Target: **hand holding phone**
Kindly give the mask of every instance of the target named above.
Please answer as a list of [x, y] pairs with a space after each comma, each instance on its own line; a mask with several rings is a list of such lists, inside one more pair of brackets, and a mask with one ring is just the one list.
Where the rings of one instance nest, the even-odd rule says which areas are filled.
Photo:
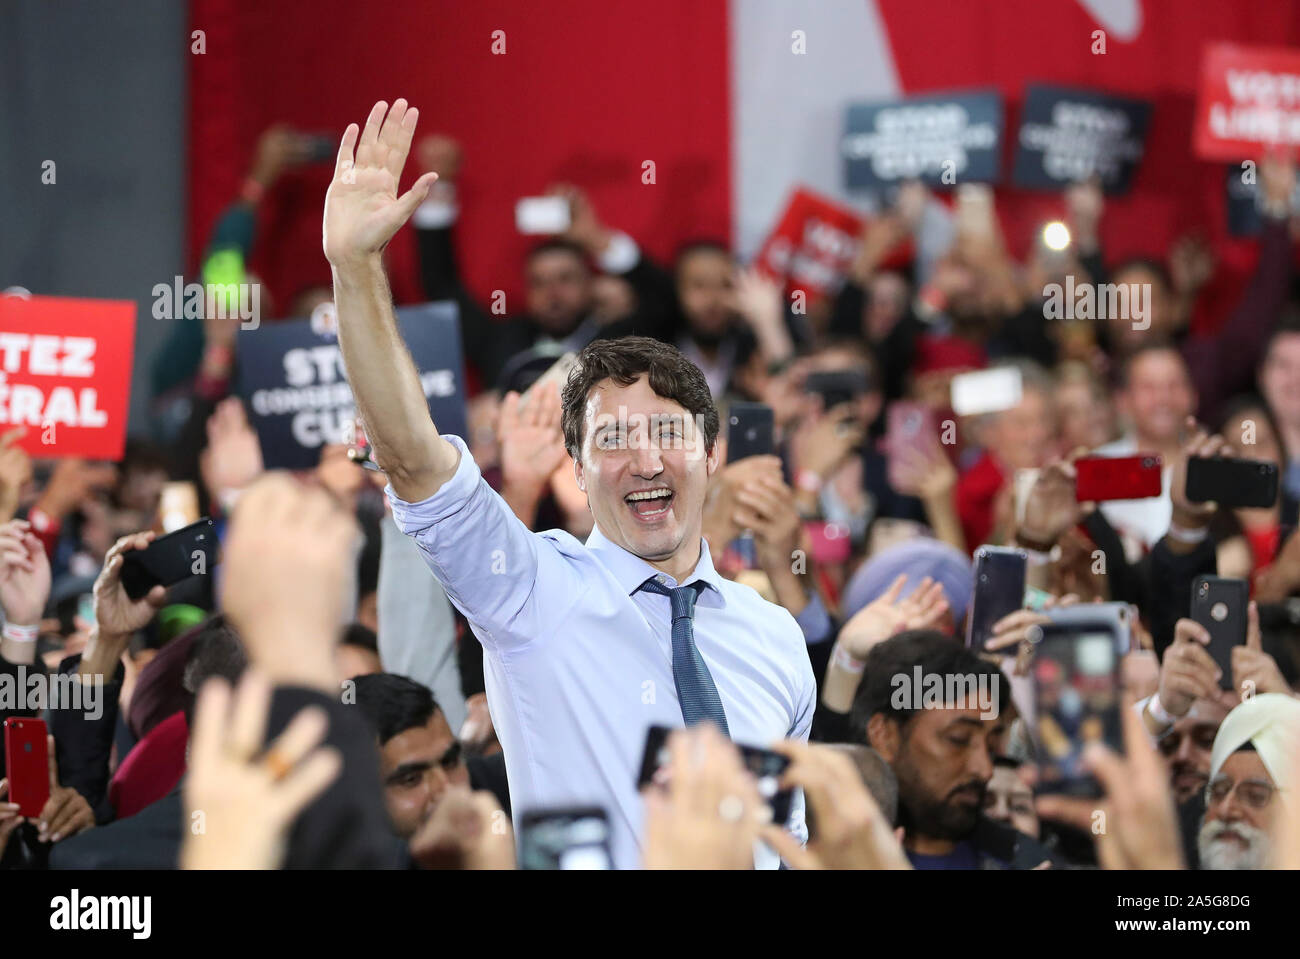
[[525, 235], [558, 235], [567, 231], [571, 223], [571, 211], [568, 199], [562, 196], [525, 197], [518, 201], [516, 207], [516, 225], [519, 232]]
[[1246, 580], [1200, 575], [1192, 584], [1190, 618], [1201, 625], [1211, 635], [1207, 651], [1221, 671], [1220, 686], [1225, 689], [1232, 689], [1232, 648], [1246, 644], [1249, 585]]
[[1279, 470], [1277, 464], [1272, 462], [1224, 457], [1196, 457], [1188, 458], [1186, 476], [1186, 498], [1193, 503], [1214, 502], [1218, 507], [1235, 508], [1269, 508], [1277, 502], [1279, 487]]
[[993, 635], [993, 627], [999, 620], [1023, 607], [1027, 566], [1027, 554], [1024, 550], [983, 545], [975, 551], [974, 586], [971, 607], [967, 618], [966, 646], [982, 653], [987, 642]]
[[196, 575], [205, 575], [213, 569], [216, 559], [216, 539], [213, 521], [205, 517], [197, 522], [155, 540], [143, 548], [123, 553], [120, 569], [121, 584], [127, 596], [134, 601], [142, 600], [156, 586], [168, 587]]
[[1159, 454], [1144, 453], [1131, 456], [1116, 457], [1094, 456], [1077, 459], [1074, 463], [1076, 478], [1076, 501], [1081, 502], [1095, 502], [1160, 497], [1163, 491], [1163, 463]]
[[7, 801], [18, 805], [20, 815], [26, 818], [39, 817], [50, 796], [50, 776], [47, 731], [45, 722], [39, 718], [12, 717], [5, 720], [4, 726], [6, 773], [9, 784]]

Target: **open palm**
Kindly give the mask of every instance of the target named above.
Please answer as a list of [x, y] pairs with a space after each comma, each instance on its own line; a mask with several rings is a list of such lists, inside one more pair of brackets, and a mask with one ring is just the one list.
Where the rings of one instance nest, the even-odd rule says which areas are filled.
[[397, 192], [400, 178], [412, 141], [419, 113], [399, 97], [390, 110], [384, 100], [375, 104], [362, 131], [355, 123], [348, 126], [340, 144], [334, 177], [326, 197], [323, 234], [325, 254], [332, 264], [358, 260], [380, 252], [426, 196], [437, 175], [430, 172], [421, 177], [406, 194], [399, 197]]

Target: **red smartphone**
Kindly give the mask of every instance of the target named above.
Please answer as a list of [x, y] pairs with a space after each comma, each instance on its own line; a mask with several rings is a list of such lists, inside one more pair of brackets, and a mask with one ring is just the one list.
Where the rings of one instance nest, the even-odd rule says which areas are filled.
[[1146, 453], [1123, 457], [1089, 457], [1076, 460], [1074, 464], [1076, 471], [1076, 498], [1077, 502], [1141, 499], [1161, 496], [1163, 491], [1162, 460], [1159, 454]]
[[9, 785], [7, 802], [18, 803], [22, 817], [38, 817], [49, 799], [49, 772], [46, 723], [41, 719], [22, 717], [6, 719], [4, 725], [6, 766]]

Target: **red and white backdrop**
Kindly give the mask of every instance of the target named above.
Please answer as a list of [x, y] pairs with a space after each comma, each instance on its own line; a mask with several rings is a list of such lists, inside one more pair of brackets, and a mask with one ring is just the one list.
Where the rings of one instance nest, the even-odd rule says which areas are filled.
[[[846, 103], [967, 87], [998, 88], [1008, 101], [1007, 129], [1014, 130], [1027, 83], [1090, 87], [1150, 99], [1155, 107], [1144, 160], [1130, 194], [1109, 204], [1103, 238], [1110, 257], [1161, 252], [1180, 231], [1201, 230], [1214, 241], [1226, 273], [1212, 294], [1230, 298], [1253, 261], [1253, 244], [1228, 239], [1223, 206], [1223, 168], [1191, 157], [1192, 128], [1200, 55], [1210, 41], [1300, 47], [1300, 0], [888, 0], [656, 0], [646, 3], [593, 0], [443, 0], [268, 2], [191, 0], [192, 29], [205, 30], [207, 53], [191, 57], [189, 252], [192, 266], [215, 219], [239, 187], [259, 131], [276, 121], [335, 135], [378, 99], [404, 96], [421, 109], [421, 129], [452, 134], [464, 144], [460, 257], [472, 291], [518, 293], [525, 240], [513, 230], [513, 203], [558, 181], [584, 186], [607, 221], [634, 234], [651, 253], [665, 258], [687, 238], [730, 237], [745, 256], [755, 251], [797, 182], [857, 206], [844, 188], [838, 149]], [[280, 305], [305, 285], [329, 280], [320, 249], [320, 206], [329, 172], [319, 168], [291, 175], [272, 192], [260, 213], [262, 242], [252, 262]], [[1054, 196], [1001, 189], [999, 204], [1012, 249], [1024, 250], [1038, 221], [1060, 210]], [[409, 230], [390, 249], [395, 294], [401, 302], [420, 299]], [[1106, 54], [1092, 54], [1093, 30], [1107, 34]], [[492, 54], [493, 31], [505, 31], [506, 54]], [[642, 163], [656, 163], [656, 184], [642, 184]], [[791, 52], [795, 30], [804, 31], [806, 54]]]

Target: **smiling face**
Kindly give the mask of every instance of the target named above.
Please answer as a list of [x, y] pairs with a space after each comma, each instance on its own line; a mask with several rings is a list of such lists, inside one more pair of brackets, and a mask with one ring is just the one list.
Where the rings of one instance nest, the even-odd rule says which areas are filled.
[[607, 539], [679, 579], [693, 568], [698, 559], [703, 505], [709, 476], [718, 468], [718, 447], [705, 450], [705, 439], [695, 419], [681, 404], [655, 394], [646, 375], [625, 387], [608, 378], [597, 382], [588, 393], [583, 418], [581, 454], [574, 465], [578, 483], [585, 492], [597, 526]]

